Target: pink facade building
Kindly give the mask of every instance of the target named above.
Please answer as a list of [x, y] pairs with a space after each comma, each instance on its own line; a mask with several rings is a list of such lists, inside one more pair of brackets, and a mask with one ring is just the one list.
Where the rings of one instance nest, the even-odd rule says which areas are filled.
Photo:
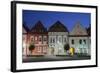
[[[23, 48], [24, 46], [23, 54], [26, 55], [43, 55], [47, 54], [48, 42], [48, 34], [47, 30], [44, 26], [39, 20], [33, 27], [30, 31], [27, 31], [26, 27], [23, 27]], [[34, 47], [32, 51], [29, 50], [29, 47], [31, 43], [35, 46]], [[26, 48], [26, 49], [25, 50], [25, 48]]]

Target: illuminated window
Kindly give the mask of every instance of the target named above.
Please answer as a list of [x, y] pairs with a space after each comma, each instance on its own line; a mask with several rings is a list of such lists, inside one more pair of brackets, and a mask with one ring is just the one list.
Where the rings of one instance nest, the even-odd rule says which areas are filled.
[[35, 36], [35, 40], [37, 41], [37, 36]]
[[47, 37], [45, 35], [43, 38], [44, 41], [47, 41]]
[[33, 42], [34, 40], [33, 36], [31, 36], [30, 41]]
[[43, 52], [46, 52], [46, 47], [43, 47]]
[[41, 50], [42, 47], [38, 47], [38, 51], [40, 54]]
[[39, 37], [39, 41], [42, 41], [42, 37], [40, 35]]

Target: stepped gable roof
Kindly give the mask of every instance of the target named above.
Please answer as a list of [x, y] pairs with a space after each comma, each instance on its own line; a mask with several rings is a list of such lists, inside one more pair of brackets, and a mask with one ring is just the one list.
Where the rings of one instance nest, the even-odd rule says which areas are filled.
[[88, 36], [87, 30], [79, 23], [81, 22], [77, 22], [74, 27], [72, 31], [71, 31], [69, 35], [72, 36]]
[[48, 32], [68, 32], [68, 29], [59, 21], [58, 21], [52, 25], [49, 29]]
[[22, 29], [23, 33], [25, 33], [29, 32], [29, 28], [24, 24], [23, 23], [23, 28]]
[[41, 21], [38, 21], [33, 27], [31, 30], [32, 33], [47, 33], [47, 30], [44, 26]]
[[91, 36], [91, 27], [88, 27], [87, 30], [88, 36]]

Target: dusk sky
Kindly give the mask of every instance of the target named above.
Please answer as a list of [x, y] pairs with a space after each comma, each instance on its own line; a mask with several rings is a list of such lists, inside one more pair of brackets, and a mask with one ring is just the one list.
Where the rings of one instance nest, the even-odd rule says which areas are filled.
[[23, 23], [27, 24], [25, 25], [29, 27], [30, 30], [34, 25], [35, 24], [39, 21], [41, 21], [43, 24], [47, 29], [57, 21], [59, 21], [66, 26], [69, 31], [71, 31], [77, 22], [80, 22], [82, 26], [83, 25], [85, 28], [89, 27], [89, 26], [91, 23], [91, 14], [89, 13], [83, 13], [69, 12], [62, 12], [48, 11], [41, 11], [27, 10], [23, 10]]

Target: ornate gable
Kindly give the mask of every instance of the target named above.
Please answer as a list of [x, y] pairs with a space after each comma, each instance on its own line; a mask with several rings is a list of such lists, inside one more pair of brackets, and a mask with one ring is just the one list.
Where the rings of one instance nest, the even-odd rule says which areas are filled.
[[71, 30], [70, 35], [76, 35], [74, 36], [79, 35], [88, 35], [86, 29], [79, 23], [77, 23], [74, 27], [72, 31]]

